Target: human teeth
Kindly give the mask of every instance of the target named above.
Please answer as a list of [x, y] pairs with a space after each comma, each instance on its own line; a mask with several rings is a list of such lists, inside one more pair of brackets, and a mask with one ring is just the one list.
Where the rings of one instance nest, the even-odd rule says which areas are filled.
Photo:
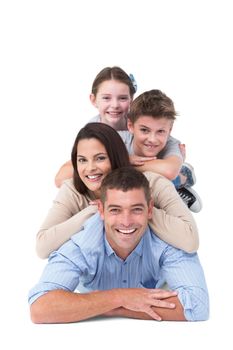
[[125, 234], [129, 234], [134, 232], [135, 230], [136, 229], [131, 229], [125, 230], [119, 229], [118, 231], [121, 233]]
[[89, 179], [94, 179], [100, 176], [101, 175], [96, 175], [90, 176], [91, 175], [87, 176]]

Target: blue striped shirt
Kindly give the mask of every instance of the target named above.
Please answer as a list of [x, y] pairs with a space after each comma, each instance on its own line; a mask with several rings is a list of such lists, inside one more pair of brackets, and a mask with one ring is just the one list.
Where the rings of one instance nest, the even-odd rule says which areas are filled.
[[209, 303], [208, 294], [203, 271], [196, 253], [192, 254], [185, 253], [184, 251], [174, 248], [158, 238], [148, 227], [140, 242], [127, 258], [123, 260], [117, 256], [107, 241], [104, 229], [103, 222], [97, 213], [85, 223], [82, 231], [76, 234], [57, 251], [52, 253], [41, 277], [39, 282], [29, 293], [29, 304], [33, 303], [37, 298], [49, 291], [59, 289], [70, 291], [74, 291], [80, 284], [89, 290], [108, 290], [114, 288], [160, 288], [166, 282], [171, 290], [176, 290], [180, 301], [183, 306], [186, 319], [190, 321], [207, 320], [209, 312]]

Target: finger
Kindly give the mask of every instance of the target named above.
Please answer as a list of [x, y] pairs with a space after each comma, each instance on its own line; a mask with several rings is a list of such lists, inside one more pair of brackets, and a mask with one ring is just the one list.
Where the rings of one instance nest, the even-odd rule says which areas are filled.
[[160, 321], [162, 321], [162, 319], [155, 311], [154, 312], [150, 306], [149, 308], [144, 311], [155, 320]]
[[157, 157], [142, 157], [139, 159], [137, 159], [137, 162], [145, 162], [157, 159]]
[[161, 300], [155, 299], [151, 302], [151, 306], [159, 307], [160, 308], [164, 308], [173, 309], [177, 306], [173, 303], [168, 302]]
[[151, 297], [159, 299], [163, 299], [173, 296], [177, 296], [178, 294], [178, 292], [176, 291], [172, 291], [160, 289], [154, 289], [156, 290], [150, 289]]

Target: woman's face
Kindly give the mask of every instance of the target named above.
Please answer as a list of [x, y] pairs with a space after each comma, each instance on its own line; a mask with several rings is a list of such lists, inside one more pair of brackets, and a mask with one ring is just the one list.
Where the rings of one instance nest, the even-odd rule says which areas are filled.
[[111, 164], [106, 150], [103, 144], [98, 140], [94, 138], [89, 138], [91, 139], [86, 139], [80, 140], [77, 146], [77, 170], [81, 179], [86, 186], [90, 191], [93, 191], [96, 197], [99, 197], [101, 184], [104, 178], [111, 170]]

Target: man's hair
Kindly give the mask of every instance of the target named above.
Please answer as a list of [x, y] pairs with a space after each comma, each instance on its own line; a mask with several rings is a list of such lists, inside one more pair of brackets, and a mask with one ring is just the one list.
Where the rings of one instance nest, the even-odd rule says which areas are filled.
[[143, 93], [133, 100], [128, 116], [129, 120], [134, 124], [139, 117], [146, 116], [150, 116], [158, 119], [163, 117], [173, 121], [176, 119], [177, 112], [175, 110], [174, 104], [172, 100], [162, 92], [154, 89], [154, 90], [147, 91]]
[[116, 169], [108, 174], [103, 180], [101, 186], [101, 193], [100, 197], [103, 204], [105, 202], [108, 189], [115, 189], [120, 190], [124, 192], [135, 189], [143, 189], [148, 206], [151, 199], [151, 191], [149, 186], [149, 182], [145, 176], [141, 172], [137, 170], [132, 166], [126, 166], [128, 167], [123, 167]]

